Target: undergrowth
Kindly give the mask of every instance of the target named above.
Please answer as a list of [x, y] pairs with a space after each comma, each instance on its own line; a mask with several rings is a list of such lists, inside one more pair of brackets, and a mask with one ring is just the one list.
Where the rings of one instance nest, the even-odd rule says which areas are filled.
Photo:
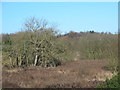
[[120, 73], [119, 73], [110, 79], [105, 79], [107, 80], [103, 83], [97, 86], [97, 88], [120, 88]]

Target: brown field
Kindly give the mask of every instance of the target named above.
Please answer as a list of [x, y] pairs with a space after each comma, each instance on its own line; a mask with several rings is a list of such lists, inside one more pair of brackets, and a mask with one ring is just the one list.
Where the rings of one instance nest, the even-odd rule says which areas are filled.
[[76, 61], [73, 61], [65, 63], [62, 65], [55, 68], [53, 67], [49, 68], [35, 67], [17, 68], [12, 69], [4, 68], [3, 67], [2, 78], [2, 87], [5, 88], [93, 88], [97, 85], [105, 81], [106, 78], [111, 78], [113, 74], [113, 73], [105, 68], [106, 65], [108, 64], [106, 60], [80, 60]]

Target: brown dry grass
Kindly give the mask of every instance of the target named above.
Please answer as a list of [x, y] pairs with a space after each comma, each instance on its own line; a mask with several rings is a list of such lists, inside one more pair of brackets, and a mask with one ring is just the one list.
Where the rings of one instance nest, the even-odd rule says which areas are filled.
[[[18, 87], [19, 88], [44, 88], [49, 87], [47, 88], [54, 87], [59, 87], [63, 88], [72, 87], [83, 87], [81, 88], [88, 87], [94, 87], [98, 84], [104, 81], [109, 75], [111, 72], [104, 69], [102, 68], [107, 65], [107, 61], [103, 60], [80, 60], [78, 61], [74, 61], [68, 62], [62, 65], [55, 68], [46, 68], [36, 67], [20, 68], [16, 68], [17, 72], [6, 72], [8, 71], [12, 71], [4, 68], [3, 69], [3, 76], [2, 78], [3, 82], [2, 84], [3, 88], [7, 88], [9, 87], [14, 88]], [[104, 75], [100, 75], [103, 74], [104, 74], [104, 72], [109, 74]]]

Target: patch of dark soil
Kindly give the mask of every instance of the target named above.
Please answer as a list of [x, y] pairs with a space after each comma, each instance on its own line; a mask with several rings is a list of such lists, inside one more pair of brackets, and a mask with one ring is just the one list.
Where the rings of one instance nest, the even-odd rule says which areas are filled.
[[105, 70], [109, 70], [111, 69], [107, 66], [103, 66], [102, 69]]

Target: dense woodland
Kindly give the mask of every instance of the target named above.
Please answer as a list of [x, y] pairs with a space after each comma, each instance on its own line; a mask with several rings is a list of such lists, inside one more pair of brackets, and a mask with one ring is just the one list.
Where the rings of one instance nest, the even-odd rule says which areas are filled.
[[30, 18], [32, 19], [27, 20], [24, 25], [21, 31], [16, 33], [10, 34], [2, 34], [2, 48], [3, 60], [2, 58], [3, 67], [12, 67], [10, 68], [19, 67], [39, 66], [44, 67], [55, 67], [59, 65], [61, 65], [65, 62], [71, 61], [74, 60], [99, 60], [104, 59], [108, 60], [109, 64], [108, 67], [111, 69], [117, 70], [118, 50], [118, 34], [105, 33], [103, 32], [100, 33], [92, 31], [84, 32], [74, 32], [72, 31], [63, 35], [59, 34], [55, 28], [49, 26], [48, 22], [47, 21], [42, 19], [40, 20], [39, 20], [35, 18]]

